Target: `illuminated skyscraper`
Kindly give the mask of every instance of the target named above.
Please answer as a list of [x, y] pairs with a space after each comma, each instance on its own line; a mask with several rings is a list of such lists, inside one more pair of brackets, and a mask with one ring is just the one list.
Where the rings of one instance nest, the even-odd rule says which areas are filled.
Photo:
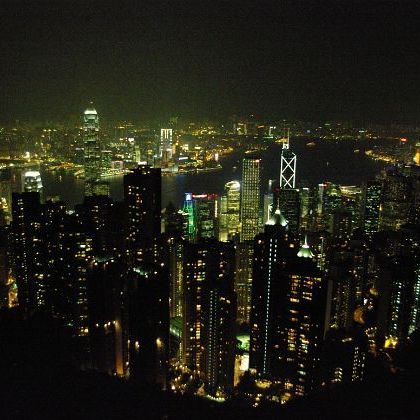
[[186, 244], [184, 258], [183, 319], [183, 338], [184, 362], [195, 375], [204, 380], [210, 392], [213, 393], [217, 388], [228, 389], [233, 386], [235, 327], [236, 300], [233, 290], [234, 258], [234, 249], [230, 244], [222, 243], [215, 240], [201, 240], [194, 244]]
[[197, 227], [195, 207], [195, 203], [192, 197], [192, 193], [185, 193], [185, 199], [183, 209], [184, 212], [187, 216], [187, 236], [190, 242], [195, 242], [197, 235]]
[[170, 128], [162, 128], [161, 130], [160, 137], [159, 152], [159, 156], [162, 160], [163, 162], [167, 162], [172, 159], [172, 144], [173, 130]]
[[128, 306], [129, 316], [129, 356], [130, 364], [129, 369], [130, 377], [136, 382], [154, 384], [165, 390], [167, 382], [167, 371], [169, 343], [169, 280], [168, 261], [163, 256], [163, 249], [161, 241], [161, 170], [146, 165], [137, 167], [130, 173], [124, 176], [124, 199], [127, 211], [127, 244], [129, 256]]
[[161, 230], [161, 170], [146, 165], [137, 167], [124, 176], [124, 199], [127, 207], [128, 227], [128, 236], [127, 240], [130, 253], [135, 262], [143, 262], [153, 263], [157, 262], [157, 243]]
[[12, 198], [12, 213], [13, 219], [11, 233], [12, 254], [14, 275], [17, 283], [19, 294], [19, 304], [23, 311], [30, 314], [34, 312], [38, 307], [45, 304], [45, 297], [42, 276], [42, 261], [41, 252], [43, 248], [41, 245], [41, 206], [39, 193], [35, 192], [25, 192], [21, 194], [13, 193]]
[[283, 143], [283, 146], [281, 156], [280, 182], [280, 187], [283, 189], [295, 189], [296, 163], [296, 155], [290, 150], [289, 141], [289, 130], [287, 136], [287, 141]]
[[218, 238], [218, 199], [217, 195], [213, 194], [193, 194], [192, 197], [195, 203], [194, 207], [195, 209], [197, 232], [197, 239], [204, 238]]
[[297, 159], [295, 154], [290, 150], [289, 137], [289, 129], [287, 132], [287, 141], [283, 143], [283, 146], [281, 156], [280, 181], [280, 189], [277, 190], [277, 197], [274, 197], [274, 208], [279, 207], [282, 213], [288, 221], [288, 225], [289, 233], [294, 236], [297, 241], [299, 233], [300, 211], [300, 196], [299, 191], [295, 189], [296, 179], [296, 163]]
[[90, 264], [88, 271], [89, 334], [92, 363], [93, 369], [113, 375], [122, 376], [126, 374], [127, 364], [127, 339], [126, 334], [124, 296], [124, 272], [121, 268], [123, 262], [110, 257], [97, 257]]
[[250, 357], [250, 368], [255, 370], [258, 375], [279, 381], [282, 385], [282, 398], [286, 400], [295, 395], [304, 395], [314, 388], [314, 374], [319, 361], [318, 353], [324, 332], [325, 310], [324, 290], [321, 279], [321, 275], [312, 259], [312, 255], [307, 246], [298, 251], [288, 238], [287, 223], [278, 209], [266, 226], [264, 232], [256, 237], [254, 243], [254, 265], [252, 293]]
[[241, 225], [241, 233], [240, 237], [241, 241], [252, 240], [259, 232], [260, 193], [261, 183], [261, 159], [258, 158], [245, 156], [243, 160], [242, 184], [241, 199], [241, 215], [240, 219]]
[[93, 107], [89, 107], [84, 112], [83, 121], [84, 143], [84, 159], [85, 181], [85, 196], [95, 195], [99, 195], [105, 192], [104, 187], [100, 181], [101, 171], [101, 163], [102, 157], [99, 136], [99, 118], [97, 112]]
[[221, 199], [220, 220], [220, 236], [221, 240], [227, 240], [232, 238], [238, 234], [240, 226], [240, 183], [236, 181], [231, 181], [225, 184], [225, 191]]
[[396, 230], [409, 221], [410, 217], [414, 215], [414, 190], [411, 178], [404, 175], [397, 171], [389, 171], [384, 179], [382, 192], [380, 212], [379, 215], [379, 230]]
[[294, 238], [297, 242], [299, 237], [300, 207], [300, 197], [299, 190], [295, 189], [286, 188], [282, 188], [278, 193], [279, 197], [278, 204], [281, 212], [284, 216], [288, 222], [288, 226], [289, 232]]
[[248, 324], [250, 320], [251, 306], [252, 269], [253, 265], [253, 241], [244, 241], [246, 242], [241, 242], [236, 245], [235, 264], [235, 291], [237, 295], [237, 322], [241, 324], [243, 323]]

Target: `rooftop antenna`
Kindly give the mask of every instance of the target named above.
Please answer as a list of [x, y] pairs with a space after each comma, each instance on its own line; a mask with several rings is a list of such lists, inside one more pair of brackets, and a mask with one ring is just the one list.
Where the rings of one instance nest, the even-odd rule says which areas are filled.
[[283, 147], [281, 148], [285, 149], [289, 149], [290, 132], [290, 129], [289, 128], [285, 128], [285, 136], [286, 142], [283, 142]]

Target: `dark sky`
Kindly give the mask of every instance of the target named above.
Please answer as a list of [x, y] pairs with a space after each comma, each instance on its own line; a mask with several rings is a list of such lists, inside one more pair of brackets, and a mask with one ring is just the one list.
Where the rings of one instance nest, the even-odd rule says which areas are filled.
[[79, 113], [92, 98], [99, 112], [108, 119], [127, 119], [140, 120], [178, 115], [186, 117], [220, 117], [253, 113], [271, 118], [296, 118], [310, 120], [349, 119], [367, 122], [420, 122], [420, 15], [416, 2], [402, 1], [264, 1], [240, 1], [208, 2], [204, 0], [155, 2], [99, 1], [39, 1], [1, 0], [0, 8], [0, 120], [64, 120]]

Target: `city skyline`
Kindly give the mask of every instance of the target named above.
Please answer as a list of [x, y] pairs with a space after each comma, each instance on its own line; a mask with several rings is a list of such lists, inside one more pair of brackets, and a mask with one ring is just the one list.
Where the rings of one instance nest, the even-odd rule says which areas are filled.
[[404, 8], [402, 0], [362, 2], [268, 1], [179, 2], [43, 1], [6, 0], [0, 11], [0, 67], [6, 69], [0, 81], [0, 402], [4, 419], [26, 416], [52, 418], [59, 414], [73, 418], [158, 418], [162, 419], [225, 418], [418, 418], [417, 398], [420, 375], [420, 142], [417, 66], [419, 35], [413, 8]]

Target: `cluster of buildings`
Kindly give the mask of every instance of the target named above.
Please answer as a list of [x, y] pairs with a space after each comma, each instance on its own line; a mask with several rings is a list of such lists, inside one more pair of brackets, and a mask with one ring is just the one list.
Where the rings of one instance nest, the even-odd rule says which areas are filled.
[[0, 306], [18, 306], [28, 317], [40, 311], [59, 320], [73, 339], [78, 367], [117, 375], [139, 384], [155, 386], [181, 393], [191, 393], [219, 400], [240, 395], [256, 406], [264, 400], [283, 402], [321, 388], [366, 379], [380, 362], [386, 369], [396, 347], [407, 341], [420, 323], [420, 167], [415, 164], [394, 166], [361, 186], [343, 186], [325, 183], [314, 186], [297, 186], [298, 158], [285, 140], [279, 160], [279, 177], [264, 187], [262, 173], [263, 159], [251, 153], [243, 156], [241, 179], [227, 182], [222, 195], [186, 193], [182, 209], [171, 205], [161, 209], [161, 187], [162, 167], [172, 161], [173, 131], [162, 129], [157, 168], [142, 163], [124, 175], [124, 201], [118, 202], [111, 200], [106, 184], [99, 176], [102, 159], [98, 142], [98, 120], [96, 111], [89, 108], [84, 115], [85, 199], [72, 210], [59, 200], [41, 200], [36, 173], [25, 178], [26, 191], [12, 195], [12, 221], [0, 229]]

